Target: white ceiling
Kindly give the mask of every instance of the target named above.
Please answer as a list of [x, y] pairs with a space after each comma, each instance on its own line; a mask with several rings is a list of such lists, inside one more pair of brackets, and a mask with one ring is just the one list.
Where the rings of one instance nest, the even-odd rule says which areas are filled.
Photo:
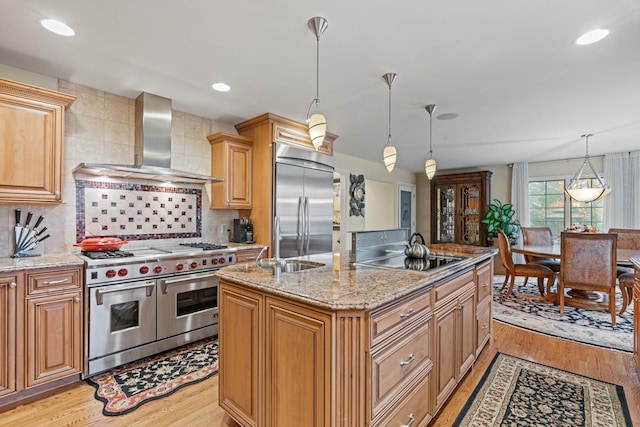
[[[581, 133], [595, 133], [589, 142], [591, 155], [640, 149], [640, 0], [485, 0], [409, 0], [386, 2], [375, 0], [172, 1], [144, 0], [1, 0], [0, 5], [0, 63], [135, 98], [142, 90], [173, 99], [174, 109], [233, 124], [269, 111], [302, 122], [316, 91], [316, 39], [306, 25], [309, 18], [322, 15], [330, 24], [320, 40], [320, 108], [327, 118], [329, 131], [339, 135], [334, 150], [380, 163], [388, 131], [388, 88], [381, 76], [389, 71], [399, 74], [392, 88], [392, 136], [399, 153], [398, 168], [422, 172], [429, 141], [429, 117], [423, 106], [436, 103], [433, 124], [433, 150], [439, 169], [583, 157], [585, 148]], [[39, 25], [43, 18], [61, 19], [76, 30], [76, 37], [55, 36]], [[612, 33], [599, 43], [581, 47], [573, 43], [579, 35], [594, 28], [608, 28]], [[227, 94], [213, 91], [209, 85], [222, 80], [233, 87]], [[435, 120], [442, 113], [458, 113], [454, 120]]]

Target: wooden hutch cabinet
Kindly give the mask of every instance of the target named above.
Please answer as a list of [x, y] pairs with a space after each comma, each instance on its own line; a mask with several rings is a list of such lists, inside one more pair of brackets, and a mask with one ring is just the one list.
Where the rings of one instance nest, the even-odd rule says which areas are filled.
[[431, 243], [456, 243], [483, 246], [488, 245], [485, 225], [480, 223], [481, 219], [485, 216], [491, 193], [490, 189], [491, 171], [474, 172], [436, 176], [431, 182]]

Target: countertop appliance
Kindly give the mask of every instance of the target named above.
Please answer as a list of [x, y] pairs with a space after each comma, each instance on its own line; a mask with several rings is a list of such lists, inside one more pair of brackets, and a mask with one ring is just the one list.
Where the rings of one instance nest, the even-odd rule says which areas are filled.
[[88, 331], [88, 359], [85, 363], [84, 375], [90, 376], [117, 366], [169, 349], [218, 334], [218, 280], [213, 273], [223, 266], [236, 264], [235, 248], [205, 243], [183, 245], [161, 246], [127, 250], [83, 252], [79, 255], [86, 263], [86, 278], [85, 306], [88, 311], [86, 327]]
[[247, 232], [253, 231], [252, 225], [249, 221], [249, 218], [244, 217], [242, 218], [238, 218], [234, 219], [233, 232], [233, 236], [232, 241], [235, 243], [244, 243], [253, 239], [247, 239]]
[[[284, 258], [330, 252], [332, 248], [333, 218], [333, 173], [335, 161], [332, 156], [320, 152], [302, 149], [288, 145], [277, 143], [273, 145], [275, 150], [273, 215], [280, 218], [280, 256]], [[276, 244], [273, 237], [272, 248]]]
[[404, 252], [407, 242], [408, 229], [387, 230], [356, 232], [352, 233], [352, 249], [355, 254], [355, 263], [363, 266], [392, 269], [410, 270], [423, 273], [432, 273], [442, 268], [464, 260], [468, 257], [443, 251], [431, 251], [427, 258], [419, 259], [406, 257]]

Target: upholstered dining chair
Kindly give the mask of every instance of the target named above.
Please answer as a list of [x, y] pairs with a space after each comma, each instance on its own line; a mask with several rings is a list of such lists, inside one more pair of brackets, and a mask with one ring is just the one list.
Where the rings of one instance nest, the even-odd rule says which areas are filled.
[[501, 288], [501, 292], [506, 286], [510, 279], [509, 287], [504, 298], [508, 298], [512, 293], [515, 281], [515, 277], [538, 277], [538, 288], [541, 295], [545, 295], [545, 291], [542, 280], [547, 279], [547, 293], [555, 280], [555, 273], [549, 268], [543, 265], [535, 264], [524, 264], [514, 263], [512, 256], [511, 247], [508, 239], [506, 235], [502, 230], [498, 230], [499, 250], [502, 262], [506, 271], [505, 280]]
[[[552, 230], [548, 227], [521, 227], [523, 238], [523, 245], [531, 245], [540, 246], [553, 245], [553, 235]], [[532, 263], [545, 266], [549, 268], [556, 273], [559, 273], [560, 269], [560, 263], [559, 259], [538, 257], [529, 255], [523, 255], [527, 264], [532, 264]], [[525, 278], [524, 284], [526, 285], [528, 278]]]
[[[608, 232], [617, 234], [617, 248], [622, 249], [640, 249], [640, 229], [632, 229], [610, 228]], [[627, 273], [633, 275], [633, 267], [622, 265], [617, 265], [617, 274], [618, 278]]]
[[616, 324], [615, 296], [617, 276], [616, 272], [617, 242], [617, 235], [612, 233], [579, 233], [561, 232], [561, 266], [560, 277], [557, 290], [561, 316], [564, 315], [565, 293], [566, 289], [600, 292], [607, 293], [609, 302], [608, 308], [612, 319], [612, 325]]

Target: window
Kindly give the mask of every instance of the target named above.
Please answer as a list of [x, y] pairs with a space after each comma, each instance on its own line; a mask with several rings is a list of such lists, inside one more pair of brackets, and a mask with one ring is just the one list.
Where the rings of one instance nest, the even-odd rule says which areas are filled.
[[573, 224], [588, 225], [602, 231], [604, 204], [603, 199], [593, 202], [577, 202], [566, 195], [564, 191], [565, 185], [569, 184], [569, 179], [556, 178], [547, 180], [537, 179], [529, 181], [529, 195], [530, 227], [548, 227], [552, 230], [555, 242], [559, 243], [560, 232]]

